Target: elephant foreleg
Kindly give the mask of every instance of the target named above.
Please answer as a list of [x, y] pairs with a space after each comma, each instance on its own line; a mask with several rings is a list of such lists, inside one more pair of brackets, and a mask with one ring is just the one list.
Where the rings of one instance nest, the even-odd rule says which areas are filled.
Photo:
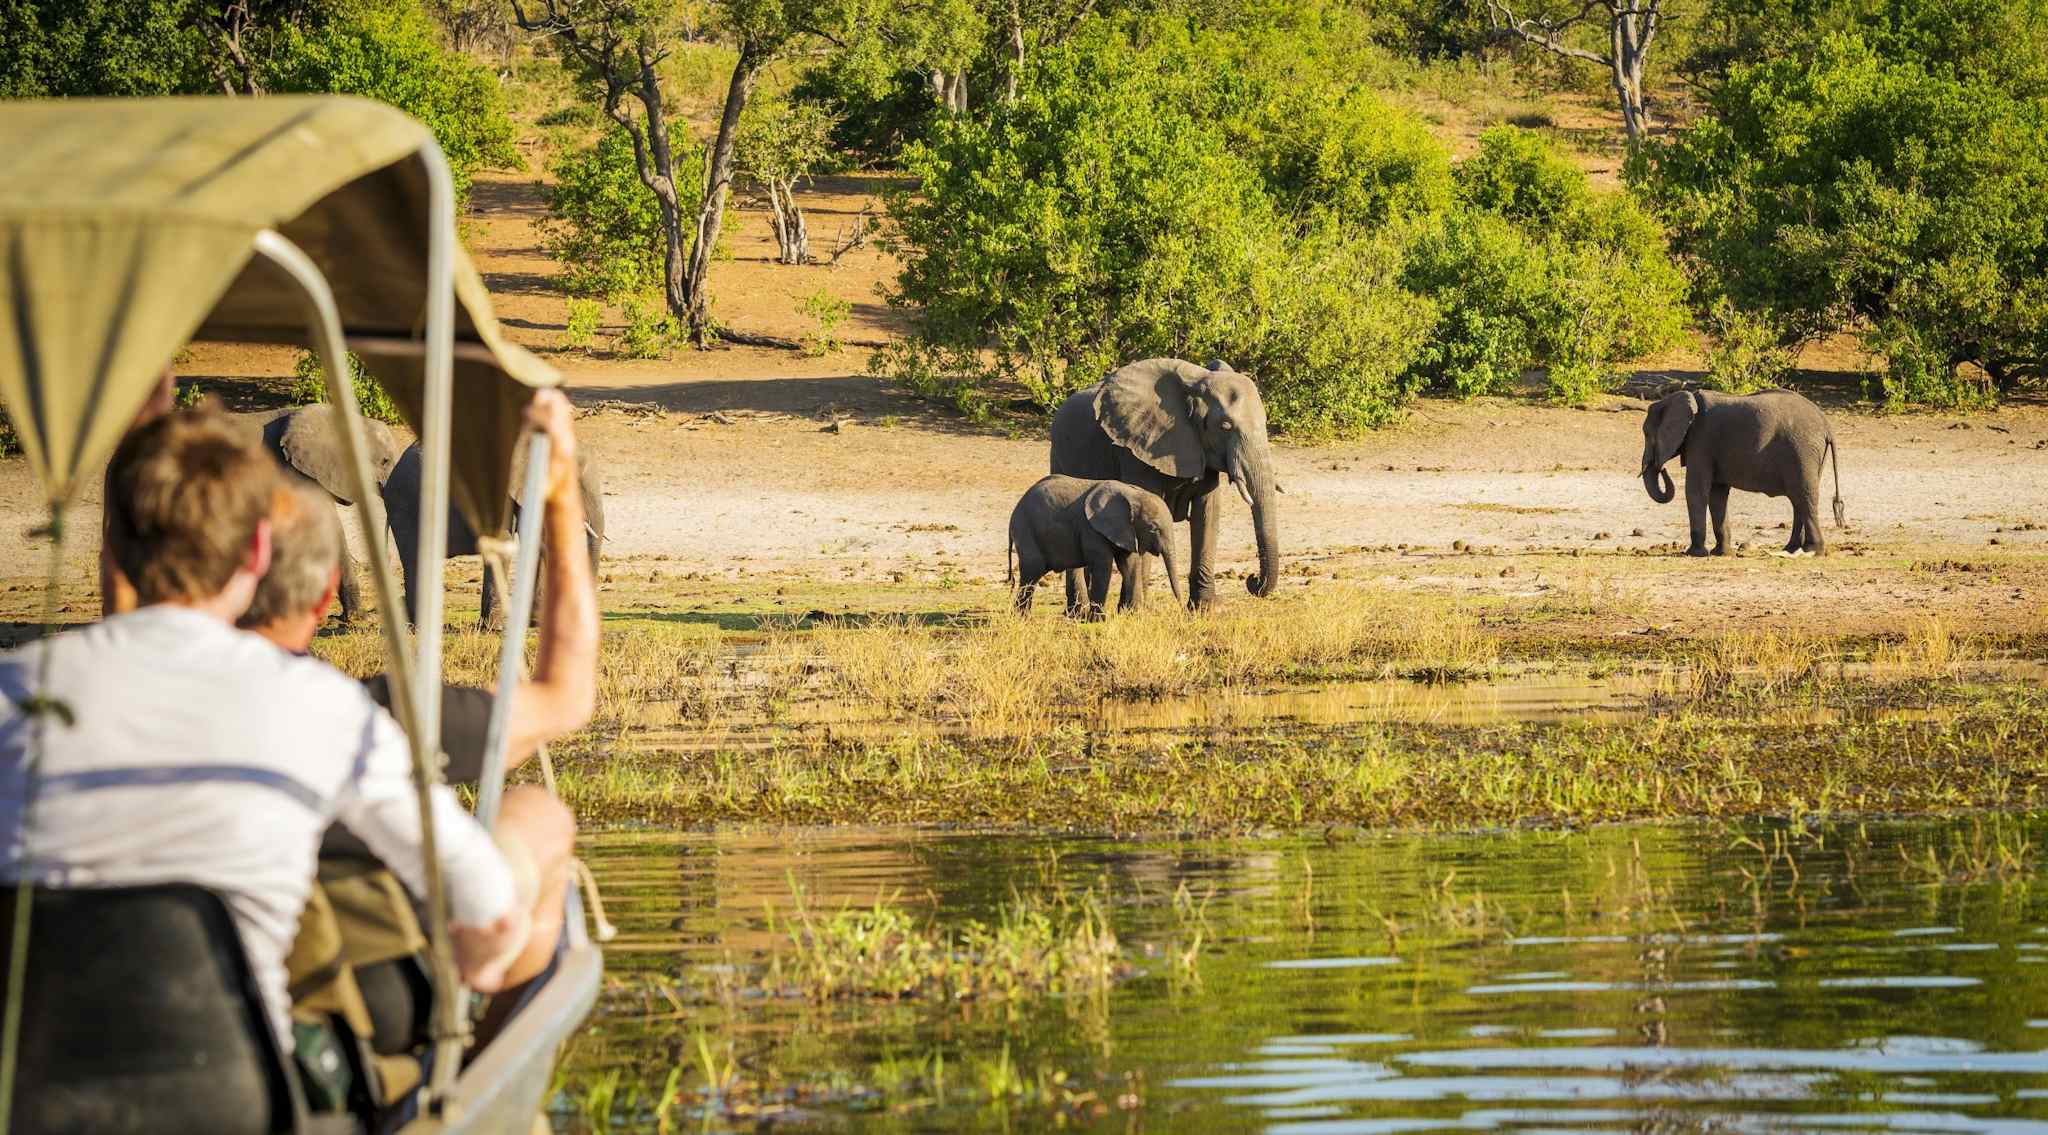
[[1083, 572], [1079, 569], [1070, 569], [1065, 572], [1065, 596], [1066, 600], [1065, 613], [1068, 618], [1079, 618], [1085, 613], [1084, 602]]
[[1695, 459], [1687, 470], [1686, 492], [1690, 540], [1686, 555], [1703, 558], [1709, 554], [1706, 542], [1709, 497], [1712, 489], [1712, 474], [1703, 460]]
[[1140, 575], [1145, 558], [1144, 553], [1133, 553], [1119, 552], [1115, 558], [1116, 567], [1121, 579], [1118, 607], [1119, 612], [1128, 612], [1135, 609], [1139, 602]]
[[479, 624], [482, 628], [494, 631], [502, 630], [504, 625], [504, 617], [500, 608], [497, 584], [497, 572], [492, 570], [487, 558], [483, 564], [483, 575], [480, 601]]
[[1727, 509], [1730, 487], [1724, 483], [1712, 486], [1709, 495], [1709, 504], [1714, 542], [1713, 553], [1718, 556], [1728, 555], [1732, 552], [1727, 529]]
[[1204, 608], [1213, 601], [1214, 563], [1221, 519], [1221, 493], [1214, 488], [1193, 498], [1190, 507], [1190, 569], [1188, 599], [1190, 608]]
[[355, 560], [352, 554], [344, 531], [340, 549], [340, 570], [338, 596], [341, 617], [344, 623], [354, 623], [362, 609], [362, 602]]
[[1090, 621], [1099, 621], [1103, 618], [1109, 590], [1111, 574], [1116, 562], [1106, 553], [1100, 553], [1091, 557], [1085, 570], [1088, 599], [1085, 616]]

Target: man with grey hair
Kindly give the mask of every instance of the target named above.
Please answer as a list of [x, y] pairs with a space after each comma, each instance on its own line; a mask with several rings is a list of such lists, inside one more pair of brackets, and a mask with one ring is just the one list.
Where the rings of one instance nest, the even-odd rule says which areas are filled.
[[[550, 430], [552, 451], [550, 491], [544, 505], [542, 562], [545, 581], [534, 670], [515, 690], [508, 726], [507, 769], [517, 768], [546, 743], [581, 728], [593, 713], [599, 626], [593, 567], [583, 544], [585, 525], [569, 434], [567, 401], [551, 390], [535, 400], [550, 416], [560, 402], [560, 431]], [[258, 586], [254, 602], [238, 624], [292, 653], [306, 654], [338, 596], [343, 535], [332, 503], [311, 485], [299, 485], [304, 500], [296, 521], [274, 529], [271, 567]], [[443, 695], [442, 745], [449, 758], [448, 779], [456, 783], [475, 780], [480, 775], [484, 731], [494, 697], [489, 691], [449, 685]], [[366, 683], [379, 703], [390, 704], [387, 678], [380, 674]]]
[[[387, 1065], [377, 1079], [391, 1088], [378, 1103], [397, 1106], [413, 1076], [394, 1081], [389, 1059], [421, 1051], [431, 994], [416, 958], [420, 938], [409, 902], [391, 903], [374, 856], [354, 834], [337, 825], [326, 833], [320, 851], [321, 902], [309, 906], [290, 965], [298, 1011], [334, 1015]], [[544, 590], [535, 667], [513, 692], [507, 731], [507, 769], [518, 767], [547, 742], [584, 726], [594, 709], [599, 620], [593, 568], [584, 543], [585, 526], [569, 404], [557, 390], [538, 391], [527, 419], [552, 442], [542, 526]], [[329, 498], [311, 485], [300, 485], [300, 507], [272, 527], [270, 565], [240, 626], [293, 654], [306, 654], [336, 600], [341, 576], [343, 532]], [[501, 801], [500, 844], [516, 865], [530, 869], [521, 895], [531, 903], [532, 934], [510, 973], [536, 987], [552, 971], [572, 868], [574, 823], [560, 803], [538, 787], [511, 789]], [[448, 782], [475, 784], [481, 776], [487, 726], [495, 699], [490, 690], [444, 685], [441, 736]], [[501, 995], [484, 1022], [484, 1033], [522, 1003], [526, 990], [514, 988]], [[365, 681], [372, 698], [389, 708], [390, 680], [382, 673]], [[345, 995], [331, 995], [337, 971], [350, 968]]]

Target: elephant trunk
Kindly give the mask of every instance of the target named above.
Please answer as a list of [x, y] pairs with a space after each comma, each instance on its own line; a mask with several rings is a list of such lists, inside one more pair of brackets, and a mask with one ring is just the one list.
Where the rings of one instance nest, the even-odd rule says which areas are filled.
[[1231, 456], [1229, 474], [1239, 491], [1251, 503], [1259, 561], [1259, 573], [1247, 578], [1246, 585], [1251, 594], [1261, 597], [1269, 596], [1277, 585], [1280, 569], [1277, 505], [1277, 482], [1269, 454], [1262, 443], [1254, 445], [1241, 440]]
[[1675, 497], [1675, 486], [1669, 474], [1661, 467], [1644, 471], [1642, 475], [1645, 488], [1649, 496], [1658, 504], [1669, 504]]
[[1164, 568], [1167, 580], [1178, 607], [1186, 605], [1181, 581], [1183, 568], [1177, 549], [1170, 523], [1163, 532], [1159, 547], [1159, 553], [1164, 563]]

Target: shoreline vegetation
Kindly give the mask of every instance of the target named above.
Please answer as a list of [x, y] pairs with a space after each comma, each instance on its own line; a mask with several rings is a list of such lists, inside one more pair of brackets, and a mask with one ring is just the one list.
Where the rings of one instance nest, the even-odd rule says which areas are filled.
[[[1199, 616], [1158, 608], [1092, 625], [979, 614], [852, 618], [765, 616], [728, 625], [616, 625], [607, 633], [596, 722], [553, 754], [561, 793], [587, 824], [922, 824], [980, 829], [1196, 835], [1319, 829], [1343, 839], [1359, 830], [1577, 826], [1618, 821], [1758, 817], [1834, 818], [2034, 809], [2048, 790], [2048, 696], [2035, 679], [2036, 637], [1969, 634], [1934, 618], [1879, 637], [1740, 632], [1673, 639], [1653, 636], [1517, 638], [1498, 620], [1505, 601], [1400, 595], [1337, 585]], [[1540, 715], [1493, 707], [1477, 718], [1429, 705], [1405, 714], [1407, 690], [1478, 698], [1531, 675], [1587, 690], [1599, 712]], [[483, 683], [493, 663], [485, 636], [459, 632], [448, 644], [450, 680]], [[1360, 695], [1315, 721], [1267, 704], [1274, 694], [1336, 689]], [[374, 638], [359, 631], [322, 638], [316, 651], [353, 673], [375, 663]]]

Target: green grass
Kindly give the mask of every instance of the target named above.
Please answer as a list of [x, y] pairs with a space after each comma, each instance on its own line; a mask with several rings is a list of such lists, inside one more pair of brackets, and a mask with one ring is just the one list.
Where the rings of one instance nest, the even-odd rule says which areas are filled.
[[[1335, 826], [1425, 828], [1579, 824], [1651, 818], [1918, 813], [2036, 808], [2048, 759], [2048, 694], [1985, 661], [2034, 640], [1972, 637], [1931, 619], [1886, 636], [1851, 639], [1789, 633], [1733, 633], [1693, 638], [1523, 638], [1497, 600], [1457, 600], [1334, 586], [1201, 616], [1157, 609], [1091, 626], [1046, 616], [1022, 620], [976, 608], [932, 611], [912, 589], [865, 615], [823, 616], [808, 604], [833, 602], [824, 589], [753, 588], [727, 609], [616, 615], [607, 624], [596, 721], [555, 749], [562, 792], [586, 823], [930, 823], [1052, 830], [1214, 832]], [[1621, 674], [1632, 692], [1619, 720], [1464, 725], [1381, 720], [1363, 703], [1353, 724], [1312, 726], [1256, 713], [1201, 712], [1212, 692], [1253, 700], [1276, 685], [1313, 689], [1334, 679], [1474, 684], [1529, 668], [1588, 683]], [[449, 636], [446, 665], [452, 681], [487, 682], [495, 657], [492, 637], [467, 631]], [[1104, 706], [1166, 698], [1187, 709], [1185, 726], [1105, 729]], [[319, 652], [352, 673], [378, 665], [379, 643], [361, 631], [321, 638]], [[1564, 620], [1630, 603], [1591, 584], [1551, 598]]]

